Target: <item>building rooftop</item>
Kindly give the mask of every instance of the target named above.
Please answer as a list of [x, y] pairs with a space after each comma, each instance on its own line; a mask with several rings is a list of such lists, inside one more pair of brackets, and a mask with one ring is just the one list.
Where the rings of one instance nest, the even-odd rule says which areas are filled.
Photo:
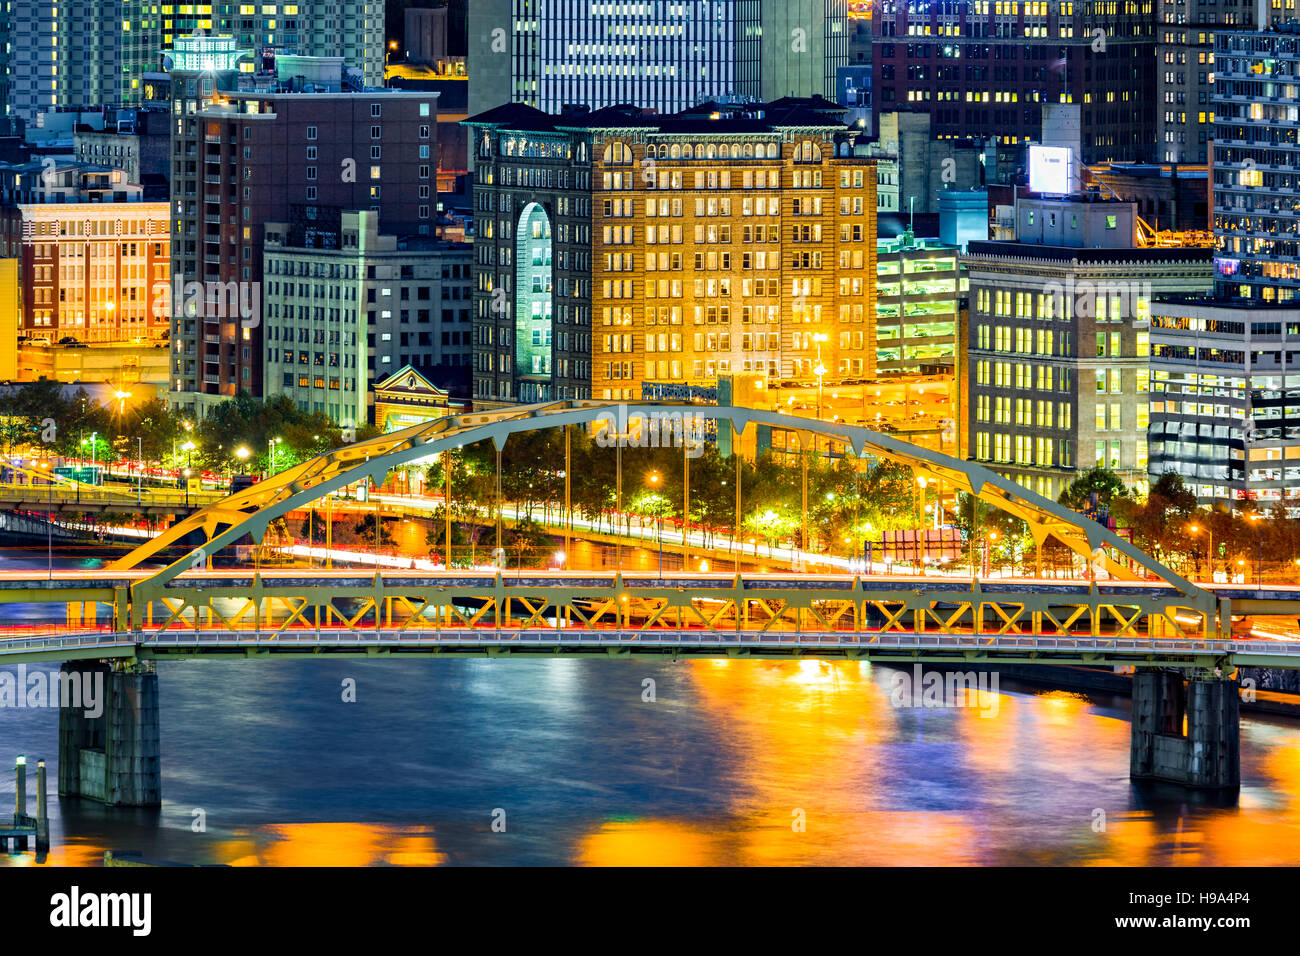
[[721, 103], [709, 101], [675, 114], [662, 115], [630, 105], [617, 105], [598, 110], [567, 109], [559, 114], [550, 114], [521, 103], [508, 103], [468, 118], [464, 124], [541, 132], [556, 132], [561, 130], [639, 128], [671, 134], [690, 134], [722, 131], [721, 123], [729, 133], [762, 133], [791, 128], [850, 129], [842, 120], [847, 110], [819, 96], [805, 98], [785, 97], [771, 102]]
[[1122, 260], [1137, 262], [1171, 261], [1195, 263], [1199, 262], [1210, 263], [1212, 250], [1207, 247], [1127, 247], [1093, 248], [1054, 246], [1014, 241], [987, 241], [973, 240], [968, 245], [966, 256], [970, 258], [1010, 258], [1067, 261], [1082, 263], [1098, 263]]
[[[1226, 311], [1259, 312], [1267, 312], [1271, 313], [1292, 311], [1300, 312], [1300, 299], [1285, 301], [1271, 301], [1217, 298], [1212, 296], [1166, 296], [1161, 299], [1160, 305], [1167, 307], [1189, 306], [1201, 308], [1213, 308]], [[1242, 315], [1243, 320], [1249, 316]]]
[[1200, 164], [1177, 164], [1169, 165], [1114, 162], [1109, 164], [1090, 167], [1090, 171], [1095, 175], [1105, 176], [1111, 174], [1135, 177], [1193, 179], [1206, 179], [1208, 175], [1208, 167]]

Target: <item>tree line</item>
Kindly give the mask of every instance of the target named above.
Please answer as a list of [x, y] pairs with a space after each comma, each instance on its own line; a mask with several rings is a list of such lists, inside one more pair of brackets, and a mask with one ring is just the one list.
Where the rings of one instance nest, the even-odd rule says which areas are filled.
[[[244, 392], [215, 406], [204, 420], [197, 422], [158, 399], [135, 401], [132, 397], [95, 401], [83, 387], [70, 392], [59, 382], [44, 379], [0, 389], [0, 442], [6, 455], [28, 454], [110, 462], [118, 460], [135, 461], [141, 456], [147, 464], [173, 468], [193, 467], [224, 473], [241, 470], [265, 474], [273, 463], [276, 472], [345, 443], [342, 431], [325, 413], [304, 411], [282, 394], [259, 401]], [[373, 427], [358, 428], [353, 440], [362, 440], [375, 434]], [[249, 452], [243, 460], [236, 454], [241, 447]]]

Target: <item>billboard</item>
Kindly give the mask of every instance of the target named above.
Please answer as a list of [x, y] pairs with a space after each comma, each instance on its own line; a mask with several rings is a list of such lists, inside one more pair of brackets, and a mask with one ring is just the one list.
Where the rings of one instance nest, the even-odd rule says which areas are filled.
[[1068, 147], [1032, 145], [1029, 149], [1029, 185], [1031, 190], [1044, 194], [1069, 195], [1072, 191], [1072, 150]]

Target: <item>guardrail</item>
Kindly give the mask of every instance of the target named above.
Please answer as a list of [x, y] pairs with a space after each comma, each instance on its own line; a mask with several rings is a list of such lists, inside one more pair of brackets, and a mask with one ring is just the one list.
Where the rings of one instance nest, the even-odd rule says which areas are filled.
[[1225, 655], [1294, 657], [1300, 668], [1300, 643], [1274, 641], [1154, 640], [1095, 637], [1012, 636], [828, 632], [788, 632], [752, 634], [723, 631], [692, 632], [588, 631], [576, 628], [501, 628], [401, 630], [304, 629], [272, 632], [191, 629], [133, 633], [111, 631], [107, 626], [102, 629], [82, 629], [74, 634], [47, 633], [0, 638], [0, 656], [72, 649], [247, 647], [355, 647], [474, 646], [719, 648], [847, 648], [934, 651], [952, 650], [1027, 651], [1048, 655], [1093, 652], [1140, 656], [1159, 654]]
[[62, 505], [73, 504], [118, 504], [134, 506], [141, 504], [146, 506], [171, 505], [193, 506], [214, 502], [226, 496], [224, 492], [216, 491], [186, 492], [182, 490], [145, 489], [141, 494], [134, 489], [107, 489], [96, 487], [73, 489], [55, 485], [52, 493], [49, 486], [35, 485], [12, 485], [0, 485], [0, 502], [19, 501], [36, 506], [49, 503]]

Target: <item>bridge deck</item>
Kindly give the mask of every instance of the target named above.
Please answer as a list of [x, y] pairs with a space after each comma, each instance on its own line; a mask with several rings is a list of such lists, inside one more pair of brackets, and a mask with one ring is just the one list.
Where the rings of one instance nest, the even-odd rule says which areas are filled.
[[679, 657], [824, 657], [884, 661], [899, 660], [1158, 666], [1212, 667], [1265, 666], [1300, 668], [1300, 644], [1276, 641], [1170, 640], [1078, 636], [917, 634], [792, 631], [759, 634], [700, 630], [691, 632], [548, 628], [404, 629], [347, 630], [306, 628], [269, 633], [216, 629], [180, 629], [133, 633], [106, 630], [0, 638], [0, 662], [101, 658], [246, 657], [343, 655], [354, 656], [487, 655], [615, 655], [646, 654]]

